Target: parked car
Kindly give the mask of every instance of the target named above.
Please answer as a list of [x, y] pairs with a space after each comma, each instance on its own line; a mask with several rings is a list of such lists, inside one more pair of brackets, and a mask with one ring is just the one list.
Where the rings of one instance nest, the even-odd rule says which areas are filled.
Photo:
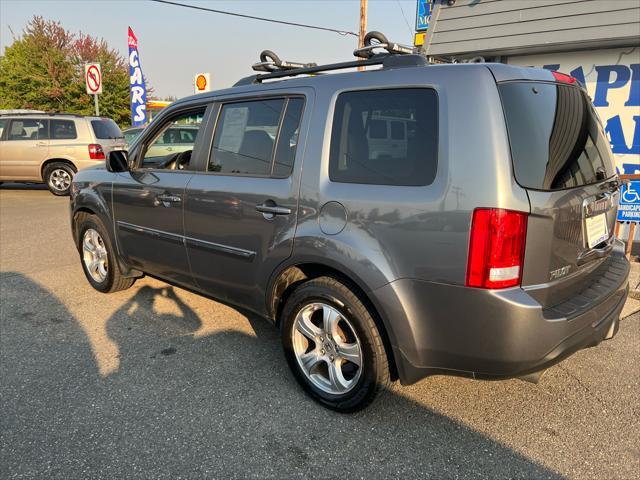
[[[80, 171], [73, 181], [71, 204], [72, 231], [87, 280], [97, 291], [112, 292], [130, 287], [139, 276], [149, 274], [265, 317], [280, 329], [285, 357], [299, 383], [316, 401], [339, 411], [352, 411], [364, 407], [395, 378], [408, 385], [434, 373], [479, 378], [520, 378], [536, 381], [544, 370], [579, 350], [615, 336], [628, 288], [629, 263], [613, 234], [619, 194], [611, 153], [605, 134], [584, 88], [574, 78], [545, 70], [494, 64], [429, 64], [423, 56], [386, 53], [359, 62], [277, 69], [244, 79], [230, 89], [188, 97], [169, 106], [141, 134], [128, 153], [112, 152], [106, 166]], [[195, 112], [203, 116], [190, 149], [158, 157], [156, 147], [166, 132]], [[405, 146], [391, 156], [393, 135], [371, 135], [372, 119], [405, 118]], [[319, 74], [361, 65], [380, 67], [374, 71]]]
[[66, 114], [39, 114], [35, 113], [0, 115], [0, 182], [44, 182], [54, 195], [68, 195], [72, 178], [79, 169], [98, 164], [104, 165], [105, 155], [111, 151], [125, 148], [124, 138], [117, 124], [109, 118]]
[[132, 127], [124, 130], [123, 129], [123, 134], [125, 138], [126, 143], [130, 146], [133, 142], [144, 129], [144, 127]]

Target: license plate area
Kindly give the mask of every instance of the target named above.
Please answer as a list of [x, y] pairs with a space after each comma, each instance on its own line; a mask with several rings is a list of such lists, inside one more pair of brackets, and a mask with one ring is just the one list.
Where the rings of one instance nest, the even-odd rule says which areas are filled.
[[593, 248], [602, 243], [608, 240], [609, 236], [607, 221], [607, 215], [604, 213], [585, 218], [585, 231], [588, 248]]

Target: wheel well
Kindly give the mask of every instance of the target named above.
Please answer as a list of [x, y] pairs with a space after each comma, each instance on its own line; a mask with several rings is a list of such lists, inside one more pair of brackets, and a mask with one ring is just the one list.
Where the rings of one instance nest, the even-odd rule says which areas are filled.
[[42, 164], [41, 169], [41, 176], [44, 181], [44, 172], [48, 165], [52, 164], [53, 163], [63, 163], [68, 165], [72, 168], [74, 172], [77, 172], [77, 169], [74, 164], [70, 160], [57, 158], [51, 158], [53, 159], [48, 159]]
[[343, 282], [357, 294], [371, 313], [381, 335], [389, 363], [391, 375], [394, 381], [398, 378], [396, 365], [389, 337], [381, 317], [373, 303], [363, 289], [354, 281], [342, 272], [334, 268], [322, 264], [312, 263], [306, 263], [288, 267], [279, 274], [271, 290], [272, 294], [270, 299], [269, 314], [279, 327], [281, 313], [286, 301], [297, 286], [309, 280], [323, 276], [333, 277]]
[[79, 249], [80, 245], [79, 232], [77, 231], [77, 227], [82, 221], [85, 218], [92, 215], [95, 215], [95, 212], [90, 209], [85, 207], [81, 207], [75, 212], [73, 216], [72, 227], [73, 236], [75, 245]]

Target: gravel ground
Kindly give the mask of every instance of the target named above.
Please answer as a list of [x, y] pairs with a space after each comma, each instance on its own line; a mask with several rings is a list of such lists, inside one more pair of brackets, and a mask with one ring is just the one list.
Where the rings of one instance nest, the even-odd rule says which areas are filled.
[[247, 316], [218, 303], [152, 279], [139, 280], [131, 290], [102, 296], [88, 287], [70, 238], [66, 199], [55, 198], [43, 189], [18, 189], [0, 188], [0, 478], [195, 478], [367, 478], [412, 477], [453, 478], [638, 478], [640, 473], [640, 314], [629, 315], [640, 303], [630, 299], [616, 339], [580, 352], [548, 371], [538, 386], [517, 380], [486, 382], [436, 376], [409, 387], [396, 386], [366, 411], [346, 416], [325, 410], [305, 397], [288, 371], [280, 349], [277, 332], [265, 321]]

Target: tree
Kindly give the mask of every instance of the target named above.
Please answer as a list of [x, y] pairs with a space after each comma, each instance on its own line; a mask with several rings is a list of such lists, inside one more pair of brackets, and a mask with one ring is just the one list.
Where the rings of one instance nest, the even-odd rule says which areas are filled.
[[46, 20], [35, 15], [25, 28], [21, 37], [15, 39], [0, 58], [0, 109], [35, 109], [50, 112], [65, 112], [89, 115], [94, 113], [93, 97], [86, 93], [84, 78], [84, 64], [90, 62], [101, 63], [103, 92], [100, 96], [100, 114], [113, 118], [121, 126], [130, 125], [129, 86], [128, 64], [125, 59], [114, 50], [102, 39], [97, 39], [82, 33], [74, 34], [64, 29], [59, 22]]

